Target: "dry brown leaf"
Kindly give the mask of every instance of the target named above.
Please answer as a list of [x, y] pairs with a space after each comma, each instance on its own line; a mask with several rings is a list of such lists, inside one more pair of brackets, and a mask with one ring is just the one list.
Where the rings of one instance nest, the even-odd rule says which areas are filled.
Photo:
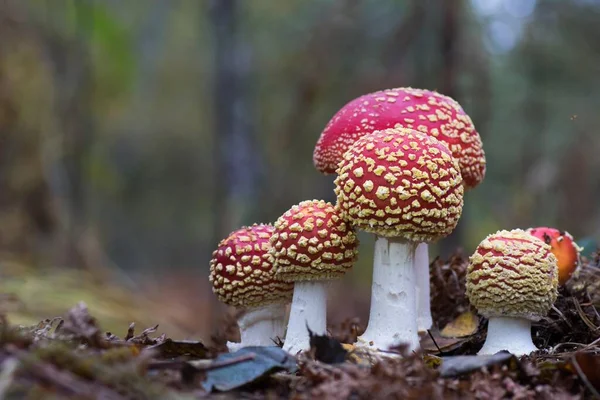
[[466, 337], [472, 335], [477, 331], [479, 323], [479, 318], [474, 312], [468, 311], [461, 314], [455, 319], [449, 323], [441, 330], [440, 335], [446, 338], [457, 338]]

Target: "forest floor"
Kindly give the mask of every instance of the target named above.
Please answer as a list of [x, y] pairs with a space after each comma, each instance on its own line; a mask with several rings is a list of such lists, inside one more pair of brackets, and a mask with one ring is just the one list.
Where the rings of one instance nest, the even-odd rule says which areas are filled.
[[348, 399], [582, 399], [600, 397], [600, 256], [585, 259], [578, 272], [560, 292], [557, 302], [547, 317], [533, 325], [534, 343], [544, 350], [519, 358], [503, 352], [492, 356], [475, 356], [486, 336], [486, 321], [473, 313], [464, 295], [466, 259], [456, 255], [447, 261], [434, 260], [431, 269], [433, 291], [432, 308], [434, 320], [445, 329], [432, 331], [422, 336], [421, 352], [408, 354], [401, 349], [396, 349], [403, 357], [375, 357], [341, 343], [352, 343], [363, 328], [357, 321], [351, 320], [330, 328], [329, 336], [312, 336], [311, 351], [292, 357], [277, 346], [262, 348], [244, 348], [235, 353], [227, 353], [225, 343], [235, 335], [235, 319], [229, 318], [217, 327], [210, 343], [172, 338], [153, 327], [141, 331], [134, 325], [124, 326], [120, 336], [103, 331], [84, 303], [75, 304], [63, 317], [44, 320], [33, 326], [12, 325], [6, 316], [0, 316], [0, 399], [192, 399], [196, 398], [235, 399], [304, 399], [325, 398]]

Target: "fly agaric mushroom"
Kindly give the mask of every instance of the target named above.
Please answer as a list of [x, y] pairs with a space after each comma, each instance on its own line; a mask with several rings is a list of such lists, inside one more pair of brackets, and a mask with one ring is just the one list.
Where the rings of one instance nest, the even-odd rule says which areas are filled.
[[366, 94], [351, 101], [342, 107], [328, 123], [318, 140], [313, 153], [313, 161], [316, 168], [325, 175], [334, 173], [345, 152], [360, 137], [378, 130], [401, 127], [417, 130], [446, 143], [453, 155], [458, 161], [465, 186], [469, 188], [475, 187], [483, 180], [486, 170], [486, 162], [481, 139], [470, 118], [453, 98], [429, 90], [412, 88], [393, 88]]
[[[314, 149], [313, 158], [314, 164], [319, 171], [326, 174], [333, 173], [346, 150], [359, 138], [374, 131], [388, 128], [399, 127], [414, 129], [434, 137], [447, 145], [458, 163], [466, 190], [472, 189], [483, 180], [486, 170], [486, 160], [480, 137], [474, 126], [472, 121], [459, 104], [452, 98], [430, 90], [411, 88], [395, 88], [378, 91], [361, 96], [348, 103], [337, 112], [325, 127]], [[430, 300], [430, 285], [428, 243], [421, 243], [417, 249], [415, 256], [415, 264], [417, 279], [417, 302], [419, 331], [424, 331], [432, 327]]]
[[405, 342], [412, 351], [419, 346], [417, 327], [414, 257], [418, 242], [433, 242], [451, 233], [458, 222], [462, 211], [464, 189], [457, 163], [446, 146], [434, 138], [410, 129], [399, 128], [379, 131], [363, 136], [354, 143], [345, 154], [338, 166], [335, 191], [339, 206], [345, 219], [355, 227], [376, 235], [370, 315], [367, 329], [358, 340], [381, 350]]
[[219, 243], [218, 248], [213, 252], [210, 264], [210, 271], [209, 280], [212, 284], [214, 292], [221, 302], [231, 306], [247, 308], [247, 312], [238, 319], [241, 339], [240, 343], [227, 343], [231, 352], [245, 346], [266, 346], [273, 345], [273, 339], [284, 336], [284, 329], [285, 307], [292, 297], [293, 284], [282, 281], [275, 277], [275, 273], [269, 252], [270, 245], [269, 240], [274, 230], [273, 226], [268, 224], [256, 224], [250, 227], [243, 227], [233, 232]]
[[534, 228], [529, 228], [526, 232], [542, 240], [552, 248], [552, 253], [557, 257], [559, 272], [559, 285], [564, 285], [570, 278], [579, 265], [580, 255], [581, 248], [576, 244], [572, 235], [565, 231], [561, 231], [555, 228], [543, 227], [538, 227]]
[[358, 240], [353, 229], [341, 218], [337, 209], [331, 204], [321, 200], [312, 200], [299, 203], [283, 214], [275, 223], [275, 230], [271, 238], [271, 252], [276, 270], [276, 278], [294, 283], [293, 297], [284, 345], [284, 349], [293, 354], [309, 348], [309, 336], [307, 328], [318, 334], [324, 334], [326, 329], [326, 291], [329, 281], [342, 277], [355, 262], [358, 252]]
[[510, 230], [502, 230], [486, 237], [479, 245], [468, 261], [466, 294], [470, 302], [481, 314], [489, 319], [487, 338], [479, 354], [493, 354], [505, 350], [518, 356], [538, 350], [531, 338], [531, 321], [537, 321], [548, 313], [557, 297], [558, 274], [557, 259], [553, 254], [549, 245], [520, 229]]

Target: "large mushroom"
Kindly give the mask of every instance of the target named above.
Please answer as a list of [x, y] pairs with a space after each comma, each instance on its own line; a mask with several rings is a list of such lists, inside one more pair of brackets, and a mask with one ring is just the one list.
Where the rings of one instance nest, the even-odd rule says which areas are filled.
[[284, 345], [284, 349], [293, 354], [309, 348], [309, 336], [307, 328], [317, 334], [324, 334], [326, 330], [326, 290], [329, 282], [342, 277], [355, 262], [358, 252], [358, 240], [353, 229], [341, 218], [337, 209], [331, 204], [322, 200], [311, 200], [299, 203], [283, 214], [274, 224], [275, 230], [271, 238], [271, 250], [278, 279], [294, 283], [293, 297]]
[[462, 211], [464, 189], [457, 163], [446, 146], [433, 137], [411, 129], [399, 128], [379, 131], [363, 136], [354, 143], [345, 154], [338, 166], [335, 191], [338, 205], [343, 215], [354, 227], [376, 235], [370, 315], [366, 332], [359, 338], [359, 342], [382, 350], [406, 342], [411, 350], [419, 347], [417, 326], [414, 257], [418, 242], [433, 242], [451, 233], [458, 222]]
[[244, 314], [238, 319], [241, 341], [237, 343], [228, 342], [228, 347], [231, 352], [246, 346], [267, 346], [275, 344], [273, 340], [284, 335], [286, 305], [292, 298], [293, 284], [279, 280], [275, 276], [271, 257], [269, 253], [270, 245], [269, 240], [274, 231], [273, 225], [264, 224], [256, 224], [249, 227], [243, 227], [233, 232], [219, 243], [218, 248], [213, 252], [210, 264], [210, 271], [209, 280], [212, 284], [213, 290], [221, 302], [234, 307], [246, 309]]
[[528, 233], [550, 245], [553, 253], [557, 259], [559, 271], [559, 285], [564, 285], [570, 278], [580, 264], [580, 253], [582, 249], [577, 245], [572, 235], [565, 231], [561, 231], [555, 228], [543, 227], [527, 228]]
[[503, 230], [490, 235], [483, 240], [470, 258], [467, 273], [467, 285], [466, 294], [470, 302], [481, 314], [489, 319], [486, 341], [478, 354], [493, 354], [505, 350], [518, 356], [538, 350], [531, 339], [531, 323], [540, 319], [548, 313], [557, 297], [558, 274], [557, 259], [553, 254], [549, 245], [520, 229], [508, 231]]
[[[321, 134], [314, 149], [313, 160], [315, 167], [324, 174], [334, 173], [345, 152], [359, 138], [374, 131], [397, 127], [411, 128], [427, 134], [446, 144], [458, 162], [465, 189], [472, 189], [483, 180], [486, 170], [486, 161], [481, 139], [472, 121], [460, 105], [452, 98], [430, 90], [411, 88], [393, 88], [366, 94], [351, 101], [342, 107], [330, 120]], [[431, 327], [429, 259], [427, 243], [422, 243], [416, 248], [415, 265], [417, 277], [417, 302], [419, 331], [425, 331]]]

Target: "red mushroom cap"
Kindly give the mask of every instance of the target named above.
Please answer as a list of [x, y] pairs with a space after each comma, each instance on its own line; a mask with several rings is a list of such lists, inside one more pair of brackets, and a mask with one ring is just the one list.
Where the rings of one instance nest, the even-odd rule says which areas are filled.
[[436, 139], [418, 131], [402, 128], [393, 128], [366, 135], [357, 140], [349, 149], [340, 163], [337, 172], [335, 193], [344, 218], [357, 228], [385, 237], [399, 237], [418, 242], [433, 242], [451, 233], [457, 224], [462, 212], [464, 188], [457, 163], [446, 146]]
[[573, 237], [567, 232], [553, 228], [545, 227], [538, 227], [534, 228], [529, 228], [526, 232], [542, 240], [552, 248], [552, 252], [556, 257], [558, 261], [559, 275], [559, 284], [562, 285], [567, 282], [579, 264], [579, 249], [575, 242]]
[[458, 161], [465, 186], [469, 188], [475, 187], [483, 180], [486, 170], [486, 161], [481, 139], [470, 118], [454, 99], [436, 92], [422, 89], [406, 88], [394, 88], [363, 95], [349, 102], [336, 113], [326, 126], [319, 139], [314, 150], [313, 159], [316, 168], [323, 173], [328, 174], [334, 173], [346, 150], [359, 138], [376, 130], [397, 127], [411, 128], [432, 136], [447, 144], [453, 155]]
[[275, 224], [275, 231], [271, 239], [271, 253], [274, 257], [277, 277], [286, 281], [297, 281], [335, 279], [344, 275], [347, 270], [351, 268], [357, 258], [359, 242], [354, 231], [341, 217], [338, 210], [330, 203], [320, 200], [311, 200], [302, 202], [294, 206], [280, 217]]
[[270, 246], [269, 239], [274, 231], [273, 225], [261, 224], [248, 227], [243, 227], [233, 232], [225, 239], [220, 242], [218, 247], [213, 253], [213, 257], [210, 263], [210, 271], [209, 280], [213, 286], [213, 291], [223, 303], [233, 306], [246, 307], [253, 307], [290, 301], [293, 293], [293, 284], [281, 281], [276, 278], [271, 257], [269, 253]]

